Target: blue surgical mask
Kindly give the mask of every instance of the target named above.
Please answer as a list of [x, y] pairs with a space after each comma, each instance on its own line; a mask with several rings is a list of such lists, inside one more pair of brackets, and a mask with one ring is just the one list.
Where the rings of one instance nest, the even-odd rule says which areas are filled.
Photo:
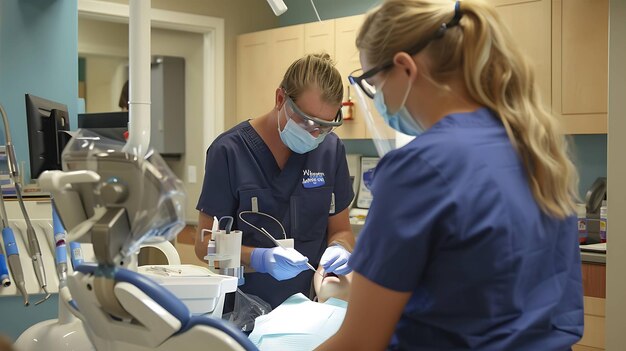
[[324, 140], [326, 134], [323, 134], [317, 137], [312, 136], [312, 135], [296, 123], [291, 119], [286, 116], [287, 120], [285, 127], [281, 132], [280, 128], [280, 114], [277, 119], [278, 123], [278, 129], [280, 137], [284, 144], [295, 153], [304, 154], [317, 148], [320, 143]]
[[409, 113], [405, 106], [406, 101], [411, 88], [410, 81], [402, 103], [400, 108], [395, 114], [390, 114], [385, 103], [382, 88], [385, 82], [383, 82], [379, 88], [377, 88], [374, 97], [374, 105], [379, 113], [390, 127], [404, 134], [412, 136], [417, 136], [423, 133], [424, 129]]

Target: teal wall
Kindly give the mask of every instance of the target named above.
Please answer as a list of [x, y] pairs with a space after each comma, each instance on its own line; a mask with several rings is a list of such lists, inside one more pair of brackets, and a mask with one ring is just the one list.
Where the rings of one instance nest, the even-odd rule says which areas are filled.
[[[75, 129], [77, 124], [76, 118], [78, 73], [77, 52], [77, 29], [78, 23], [77, 0], [0, 0], [0, 100], [9, 116], [12, 135], [19, 161], [25, 161], [26, 166], [25, 173], [28, 180], [30, 178], [24, 93], [31, 93], [44, 98], [66, 104], [69, 109], [71, 126]], [[55, 318], [57, 313], [57, 299], [55, 295], [51, 300], [39, 306], [22, 307], [21, 297], [0, 297], [0, 332], [14, 339], [29, 326], [43, 320]], [[0, 142], [4, 144], [4, 133], [0, 133]], [[39, 296], [31, 296], [34, 302]]]
[[[314, 0], [317, 9], [322, 20], [350, 16], [364, 13], [375, 6], [380, 3], [380, 0]], [[312, 22], [317, 20], [315, 13], [310, 0], [284, 0], [289, 10], [279, 17], [279, 25], [284, 26]]]
[[[21, 296], [16, 296], [0, 297], [0, 333], [8, 337], [13, 341], [17, 339], [21, 333], [33, 325], [41, 321], [52, 319], [56, 319], [58, 314], [58, 294], [53, 294], [47, 301], [37, 306], [33, 304], [42, 299], [45, 295], [30, 295], [30, 306], [26, 307], [23, 306], [23, 301]], [[57, 0], [60, 1], [67, 1], [65, 0]], [[20, 350], [21, 351], [29, 351], [27, 350]]]
[[579, 188], [582, 201], [583, 200], [587, 190], [592, 184], [597, 177], [607, 177], [607, 135], [574, 135], [572, 139], [574, 159], [579, 172], [580, 180]]
[[[78, 23], [77, 0], [1, 0], [0, 5], [0, 99], [9, 117], [12, 136], [18, 160], [25, 161], [25, 179], [30, 179], [27, 133], [24, 94], [29, 93], [67, 105], [70, 113], [70, 125], [74, 130], [77, 125], [76, 109], [78, 85], [77, 30]], [[4, 133], [0, 133], [0, 142], [4, 144]]]

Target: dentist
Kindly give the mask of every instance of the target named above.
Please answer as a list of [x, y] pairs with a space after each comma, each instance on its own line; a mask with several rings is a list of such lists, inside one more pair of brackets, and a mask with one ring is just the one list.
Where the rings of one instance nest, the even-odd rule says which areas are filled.
[[[203, 188], [197, 207], [199, 214], [199, 230], [195, 245], [196, 255], [201, 259], [206, 255], [208, 238], [201, 242], [198, 235], [202, 229], [212, 227], [214, 217], [231, 216], [236, 219], [234, 227], [243, 231], [242, 263], [248, 267], [242, 291], [258, 296], [275, 307], [294, 294], [300, 292], [309, 296], [313, 272], [308, 269], [306, 263], [323, 266], [326, 272], [344, 275], [352, 271], [347, 263], [355, 241], [349, 222], [348, 207], [354, 196], [348, 170], [344, 145], [331, 130], [342, 125], [341, 103], [343, 96], [343, 83], [329, 56], [310, 54], [296, 61], [289, 67], [275, 93], [274, 109], [261, 116], [241, 123], [218, 137], [207, 151]], [[245, 222], [267, 229], [277, 239], [294, 239], [295, 249], [276, 248], [270, 240]], [[282, 229], [275, 221], [257, 213], [267, 214], [277, 219], [285, 230], [286, 238], [282, 234]], [[238, 217], [243, 211], [245, 221]]]

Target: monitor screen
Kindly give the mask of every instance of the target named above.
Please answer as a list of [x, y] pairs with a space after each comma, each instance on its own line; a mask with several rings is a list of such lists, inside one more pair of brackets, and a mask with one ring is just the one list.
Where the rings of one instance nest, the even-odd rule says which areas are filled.
[[27, 126], [31, 174], [31, 179], [37, 179], [42, 172], [46, 170], [61, 170], [61, 158], [62, 152], [70, 137], [65, 131], [69, 131], [69, 118], [67, 106], [62, 104], [41, 98], [30, 94], [25, 94]]
[[129, 116], [127, 111], [119, 112], [93, 113], [78, 114], [78, 128], [83, 128], [88, 129], [102, 136], [118, 141], [125, 142], [124, 134], [128, 129], [128, 122]]

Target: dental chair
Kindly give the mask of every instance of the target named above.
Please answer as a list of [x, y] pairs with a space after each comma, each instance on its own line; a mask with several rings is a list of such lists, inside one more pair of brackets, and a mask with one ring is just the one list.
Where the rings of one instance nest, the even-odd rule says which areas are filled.
[[243, 333], [222, 319], [203, 316], [194, 316], [183, 302], [166, 289], [148, 277], [126, 268], [132, 260], [132, 255], [144, 244], [172, 239], [184, 225], [183, 211], [185, 196], [181, 184], [157, 153], [149, 153], [143, 158], [122, 150], [122, 145], [104, 140], [86, 130], [80, 130], [63, 152], [63, 171], [47, 171], [39, 177], [40, 186], [51, 193], [58, 213], [68, 233], [68, 241], [92, 242], [97, 264], [79, 266], [67, 280], [66, 294], [60, 294], [59, 303], [65, 304], [72, 314], [80, 320], [95, 350], [208, 350], [225, 351], [258, 350]]

